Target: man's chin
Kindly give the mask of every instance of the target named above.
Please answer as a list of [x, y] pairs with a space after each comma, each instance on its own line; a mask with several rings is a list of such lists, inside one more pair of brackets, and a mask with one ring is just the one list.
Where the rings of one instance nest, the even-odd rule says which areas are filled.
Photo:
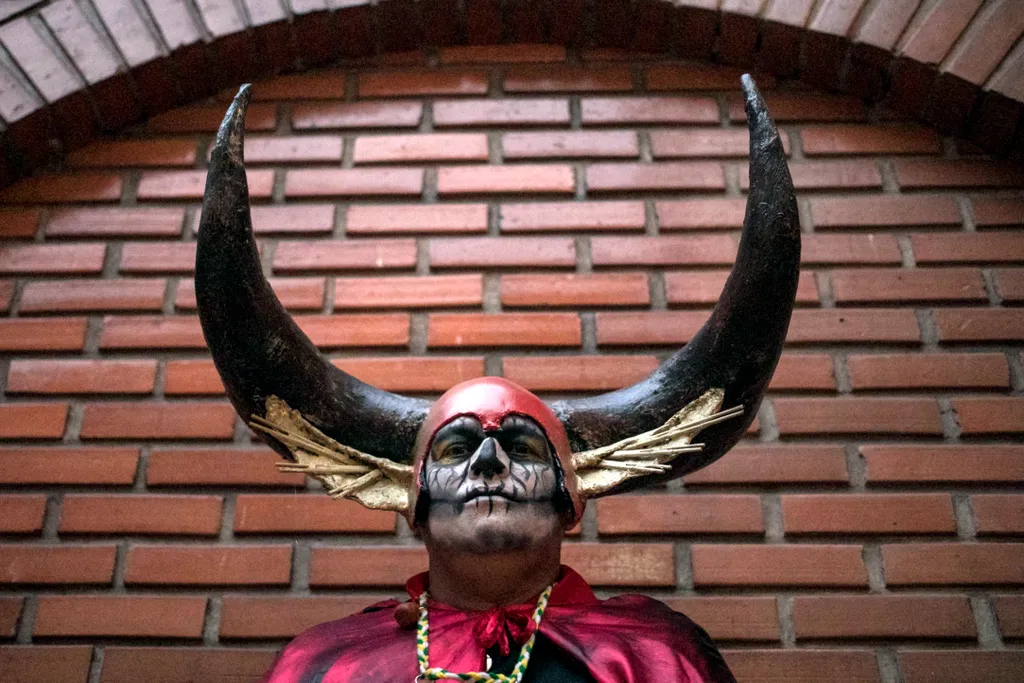
[[554, 534], [558, 533], [558, 519], [554, 516], [506, 515], [481, 514], [466, 507], [457, 524], [445, 523], [441, 529], [436, 525], [431, 530], [431, 535], [434, 541], [461, 552], [484, 554], [526, 550], [548, 543]]

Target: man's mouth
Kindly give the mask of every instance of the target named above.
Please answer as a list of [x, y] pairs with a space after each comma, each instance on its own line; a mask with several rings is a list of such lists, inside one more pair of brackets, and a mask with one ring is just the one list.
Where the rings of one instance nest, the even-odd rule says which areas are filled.
[[486, 497], [498, 497], [503, 498], [512, 502], [517, 502], [517, 499], [513, 496], [506, 493], [500, 489], [479, 489], [467, 493], [463, 501], [465, 505], [477, 498]]

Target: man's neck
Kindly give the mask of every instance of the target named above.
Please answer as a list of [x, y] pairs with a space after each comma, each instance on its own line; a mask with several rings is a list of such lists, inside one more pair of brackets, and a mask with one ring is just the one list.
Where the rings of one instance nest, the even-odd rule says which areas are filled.
[[429, 587], [431, 597], [447, 605], [466, 610], [484, 610], [497, 606], [518, 604], [532, 600], [558, 578], [560, 563], [560, 545], [542, 550], [535, 549], [482, 555], [430, 552]]

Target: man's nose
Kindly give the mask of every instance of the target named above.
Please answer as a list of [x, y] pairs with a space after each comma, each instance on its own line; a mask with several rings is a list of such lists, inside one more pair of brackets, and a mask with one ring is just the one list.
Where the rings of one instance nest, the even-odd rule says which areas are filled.
[[476, 476], [486, 478], [496, 477], [504, 473], [508, 467], [508, 458], [493, 437], [488, 437], [483, 442], [471, 459], [470, 466], [471, 472]]

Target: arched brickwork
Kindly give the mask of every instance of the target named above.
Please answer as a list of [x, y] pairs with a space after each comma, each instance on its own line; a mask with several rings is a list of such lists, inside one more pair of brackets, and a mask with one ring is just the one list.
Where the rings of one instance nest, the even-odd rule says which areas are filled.
[[627, 49], [756, 68], [780, 76], [797, 75], [816, 87], [853, 94], [927, 121], [944, 132], [968, 138], [996, 155], [1019, 154], [1023, 144], [1019, 125], [1024, 97], [1024, 45], [1017, 42], [1024, 28], [1024, 15], [1016, 0], [536, 0], [380, 0], [45, 0], [20, 0], [0, 9], [0, 120], [5, 125], [0, 182], [58, 161], [62, 152], [74, 149], [98, 134], [117, 131], [129, 123], [246, 80], [333, 61], [439, 46], [524, 42]]

